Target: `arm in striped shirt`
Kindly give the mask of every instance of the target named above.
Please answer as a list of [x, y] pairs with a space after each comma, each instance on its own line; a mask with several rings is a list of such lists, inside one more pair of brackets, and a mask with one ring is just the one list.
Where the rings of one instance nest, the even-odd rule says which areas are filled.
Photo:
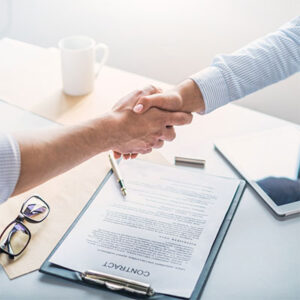
[[14, 138], [10, 135], [4, 133], [0, 133], [0, 203], [7, 199], [12, 194], [14, 190], [19, 177], [20, 171], [20, 153], [18, 144]]
[[229, 55], [219, 55], [213, 60], [212, 65], [179, 84], [174, 89], [153, 95], [142, 97], [138, 100], [133, 110], [140, 114], [145, 112], [152, 107], [157, 107], [161, 109], [172, 111], [178, 111], [208, 113], [219, 107], [286, 78], [300, 70], [300, 15], [275, 32], [251, 43], [245, 47]]
[[197, 84], [201, 91], [205, 106], [205, 114], [231, 101], [239, 99], [247, 95], [290, 76], [300, 70], [300, 16], [299, 16], [283, 26], [277, 31], [251, 43], [245, 47], [229, 55], [218, 55], [213, 61], [211, 66], [196, 74], [191, 77]]

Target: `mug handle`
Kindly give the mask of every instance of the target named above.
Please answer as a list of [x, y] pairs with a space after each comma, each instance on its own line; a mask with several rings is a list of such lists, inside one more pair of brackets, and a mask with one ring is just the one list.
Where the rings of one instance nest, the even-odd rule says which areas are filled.
[[100, 61], [97, 69], [95, 73], [95, 79], [98, 76], [101, 69], [105, 63], [108, 58], [109, 54], [109, 49], [107, 45], [103, 43], [100, 43], [95, 46], [95, 52], [96, 52], [101, 49], [104, 52], [102, 60]]

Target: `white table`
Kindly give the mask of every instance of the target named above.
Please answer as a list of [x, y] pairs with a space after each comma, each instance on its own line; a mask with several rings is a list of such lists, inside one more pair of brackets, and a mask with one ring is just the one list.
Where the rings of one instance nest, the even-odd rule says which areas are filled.
[[[293, 300], [300, 299], [300, 217], [280, 221], [274, 218], [253, 190], [247, 187], [220, 251], [201, 298], [205, 300], [222, 300], [226, 299], [235, 300], [254, 300], [281, 299]], [[172, 160], [174, 156], [180, 153], [189, 153], [207, 159], [207, 164], [203, 172], [225, 176], [234, 177], [238, 176], [220, 156], [214, 151], [212, 141], [219, 137], [238, 135], [254, 131], [278, 127], [288, 124], [288, 122], [243, 108], [233, 105], [229, 105], [206, 116], [195, 116], [191, 126], [177, 128], [177, 139], [172, 143], [167, 144], [161, 151], [168, 159]], [[86, 287], [53, 277], [34, 272], [11, 281], [7, 277], [2, 269], [0, 269], [0, 299], [125, 299], [129, 299], [106, 291], [100, 291], [94, 288]], [[10, 105], [0, 102], [0, 129], [14, 129], [22, 127], [49, 126], [49, 121], [26, 113]]]

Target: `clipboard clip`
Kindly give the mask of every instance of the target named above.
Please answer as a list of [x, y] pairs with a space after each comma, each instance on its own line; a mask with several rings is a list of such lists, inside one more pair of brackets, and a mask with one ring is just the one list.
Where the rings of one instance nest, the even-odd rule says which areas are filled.
[[144, 283], [116, 276], [96, 271], [88, 270], [81, 274], [82, 280], [95, 284], [97, 284], [105, 286], [109, 289], [115, 291], [119, 291], [123, 290], [132, 293], [136, 293], [140, 295], [149, 296], [153, 296], [155, 293], [149, 284]]

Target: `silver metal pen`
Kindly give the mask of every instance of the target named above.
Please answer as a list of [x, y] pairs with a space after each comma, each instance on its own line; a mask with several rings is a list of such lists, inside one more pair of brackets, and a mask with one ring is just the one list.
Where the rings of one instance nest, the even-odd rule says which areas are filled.
[[203, 159], [198, 159], [183, 157], [175, 156], [175, 164], [178, 165], [185, 165], [196, 166], [204, 168], [205, 166], [206, 161]]
[[124, 181], [121, 174], [119, 167], [115, 159], [111, 153], [109, 153], [109, 158], [112, 169], [115, 175], [120, 186], [120, 189], [123, 196], [125, 196], [127, 195], [127, 191], [125, 185], [124, 186]]

